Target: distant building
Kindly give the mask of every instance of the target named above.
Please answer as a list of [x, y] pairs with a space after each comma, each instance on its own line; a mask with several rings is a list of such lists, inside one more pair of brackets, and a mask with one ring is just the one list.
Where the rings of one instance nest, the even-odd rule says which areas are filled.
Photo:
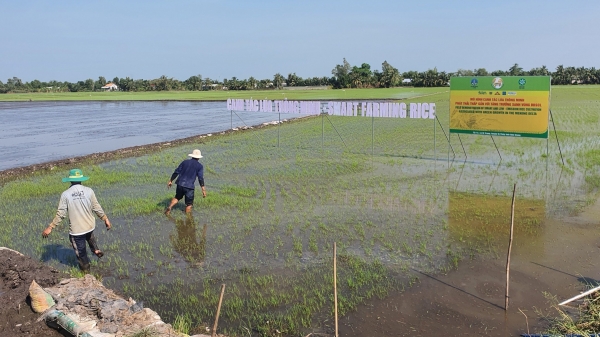
[[106, 91], [116, 91], [118, 90], [118, 86], [115, 84], [111, 82], [109, 82], [104, 86], [100, 88]]
[[411, 84], [412, 83], [412, 79], [410, 79], [406, 78], [402, 80], [402, 84], [407, 85], [407, 84]]

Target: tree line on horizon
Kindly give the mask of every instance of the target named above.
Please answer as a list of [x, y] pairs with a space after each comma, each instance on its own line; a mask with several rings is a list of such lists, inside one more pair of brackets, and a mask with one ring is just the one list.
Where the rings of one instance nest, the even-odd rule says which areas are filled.
[[[338, 64], [333, 68], [331, 77], [325, 76], [321, 77], [303, 78], [291, 72], [285, 77], [279, 73], [275, 74], [273, 78], [257, 79], [252, 76], [246, 79], [239, 79], [235, 77], [221, 81], [198, 75], [194, 75], [183, 81], [165, 76], [150, 80], [114, 77], [111, 82], [118, 86], [120, 91], [134, 92], [153, 91], [195, 91], [218, 90], [257, 90], [280, 89], [284, 87], [297, 87], [328, 86], [334, 89], [355, 88], [385, 88], [403, 86], [426, 87], [436, 87], [447, 86], [452, 76], [551, 76], [551, 84], [556, 85], [587, 84], [600, 84], [600, 69], [580, 67], [566, 67], [559, 65], [554, 72], [543, 66], [526, 71], [516, 63], [506, 71], [500, 70], [489, 72], [484, 68], [471, 70], [459, 69], [453, 73], [441, 72], [434, 68], [423, 72], [411, 71], [400, 73], [398, 69], [384, 61], [380, 70], [371, 70], [371, 66], [367, 63], [363, 63], [359, 66], [351, 66], [344, 57], [342, 64]], [[105, 77], [101, 76], [96, 80], [90, 79], [74, 82], [62, 81], [55, 81], [43, 82], [36, 79], [30, 82], [24, 82], [16, 77], [8, 79], [6, 83], [0, 82], [0, 93], [51, 92], [89, 92], [100, 91], [108, 82]]]

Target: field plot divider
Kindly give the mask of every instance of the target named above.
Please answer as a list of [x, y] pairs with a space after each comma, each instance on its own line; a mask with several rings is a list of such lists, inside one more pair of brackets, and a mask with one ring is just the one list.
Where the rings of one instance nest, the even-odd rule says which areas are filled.
[[547, 149], [546, 156], [546, 172], [548, 172], [548, 168], [549, 162], [548, 157], [549, 159], [549, 137], [546, 138], [547, 142], [547, 146], [546, 151]]
[[341, 135], [335, 126], [329, 118], [329, 117], [327, 114], [326, 116], [329, 122], [332, 126], [333, 128], [336, 132], [339, 137], [346, 148], [348, 147], [346, 143]]
[[321, 148], [322, 152], [324, 148], [324, 117], [325, 113], [323, 113], [321, 114], [322, 124], [322, 150]]
[[336, 242], [334, 242], [333, 245], [333, 262], [334, 294], [334, 304], [335, 326], [335, 337], [339, 337], [338, 330], [338, 312], [337, 291], [337, 253]]
[[498, 163], [495, 170], [494, 171], [494, 175], [493, 173], [492, 178], [489, 186], [487, 190], [487, 192], [488, 194], [491, 190], [493, 183], [495, 179], [498, 174], [498, 171], [501, 164], [501, 162], [498, 162]]
[[[551, 123], [552, 121], [553, 128], [557, 142], [558, 147], [561, 158], [561, 159], [563, 166], [565, 165], [564, 160], [561, 149], [560, 144], [557, 133], [555, 125], [553, 116], [552, 111], [553, 110], [549, 109], [550, 117]], [[548, 154], [547, 152], [547, 156], [548, 158]], [[548, 144], [547, 147], [548, 149]]]
[[434, 156], [435, 164], [434, 169], [437, 165], [437, 155], [436, 146], [437, 145], [436, 138], [436, 125], [435, 121], [433, 121], [434, 139]]
[[502, 161], [502, 158], [499, 150], [492, 135], [490, 135], [490, 136], [495, 147], [500, 158], [500, 161]]
[[[255, 137], [261, 142], [263, 141], [256, 133], [254, 129], [255, 128], [251, 128], [252, 135]], [[245, 126], [250, 127], [240, 116], [236, 113], [232, 111], [232, 113], [235, 113], [235, 114]], [[278, 148], [279, 146], [279, 134], [278, 135]], [[279, 132], [279, 128], [278, 131]], [[278, 125], [279, 127], [279, 124]], [[233, 127], [232, 128], [233, 130]]]
[[459, 140], [462, 148], [465, 155], [465, 161], [466, 161], [468, 157], [466, 153], [466, 151], [464, 147], [463, 143], [460, 137], [460, 134], [457, 134]]
[[453, 159], [456, 157], [455, 152], [451, 144], [449, 136], [448, 136], [443, 128], [443, 127], [436, 114], [435, 118], [438, 122], [447, 140], [449, 146], [448, 151], [448, 160], [447, 158], [448, 163], [448, 167], [450, 166], [449, 161], [450, 163], [449, 155], [450, 149], [452, 149], [453, 155]]
[[510, 261], [512, 246], [514, 231], [514, 209], [515, 203], [516, 187], [516, 183], [514, 183], [512, 198], [511, 207], [511, 217], [510, 230], [508, 248], [507, 256], [506, 271], [506, 278], [505, 301], [505, 311], [508, 311], [509, 301], [509, 295], [510, 273]]

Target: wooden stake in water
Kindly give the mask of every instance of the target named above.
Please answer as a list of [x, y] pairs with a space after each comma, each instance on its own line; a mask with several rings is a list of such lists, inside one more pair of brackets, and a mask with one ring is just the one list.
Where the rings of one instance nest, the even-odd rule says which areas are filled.
[[508, 309], [509, 299], [509, 282], [510, 262], [510, 258], [513, 238], [514, 222], [514, 207], [515, 201], [516, 183], [514, 184], [513, 193], [511, 207], [511, 218], [510, 233], [508, 249], [507, 257], [506, 274], [506, 281], [505, 304], [505, 311], [509, 310]]
[[221, 290], [220, 297], [217, 310], [214, 324], [212, 333], [212, 337], [215, 337], [217, 329], [220, 312], [221, 307], [224, 293], [225, 288], [225, 284], [222, 284]]
[[334, 241], [333, 252], [333, 266], [334, 288], [334, 303], [335, 325], [335, 337], [339, 337], [338, 330], [338, 313], [337, 292], [337, 274], [336, 257], [337, 253], [336, 252], [336, 244]]

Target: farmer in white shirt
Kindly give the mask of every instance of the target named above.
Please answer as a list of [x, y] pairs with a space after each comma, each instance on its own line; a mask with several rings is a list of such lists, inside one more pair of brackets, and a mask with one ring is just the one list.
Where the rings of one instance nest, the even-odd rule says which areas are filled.
[[56, 226], [65, 218], [68, 212], [69, 220], [69, 238], [78, 259], [80, 269], [85, 272], [89, 272], [90, 264], [86, 249], [86, 242], [94, 254], [100, 258], [104, 255], [98, 247], [94, 234], [95, 224], [94, 214], [105, 223], [107, 230], [111, 229], [111, 224], [97, 200], [94, 192], [91, 188], [81, 185], [81, 182], [88, 180], [90, 178], [84, 175], [80, 169], [71, 169], [68, 177], [62, 179], [63, 182], [71, 182], [70, 188], [63, 192], [61, 196], [56, 215], [51, 223], [42, 233], [43, 237], [47, 237]]

